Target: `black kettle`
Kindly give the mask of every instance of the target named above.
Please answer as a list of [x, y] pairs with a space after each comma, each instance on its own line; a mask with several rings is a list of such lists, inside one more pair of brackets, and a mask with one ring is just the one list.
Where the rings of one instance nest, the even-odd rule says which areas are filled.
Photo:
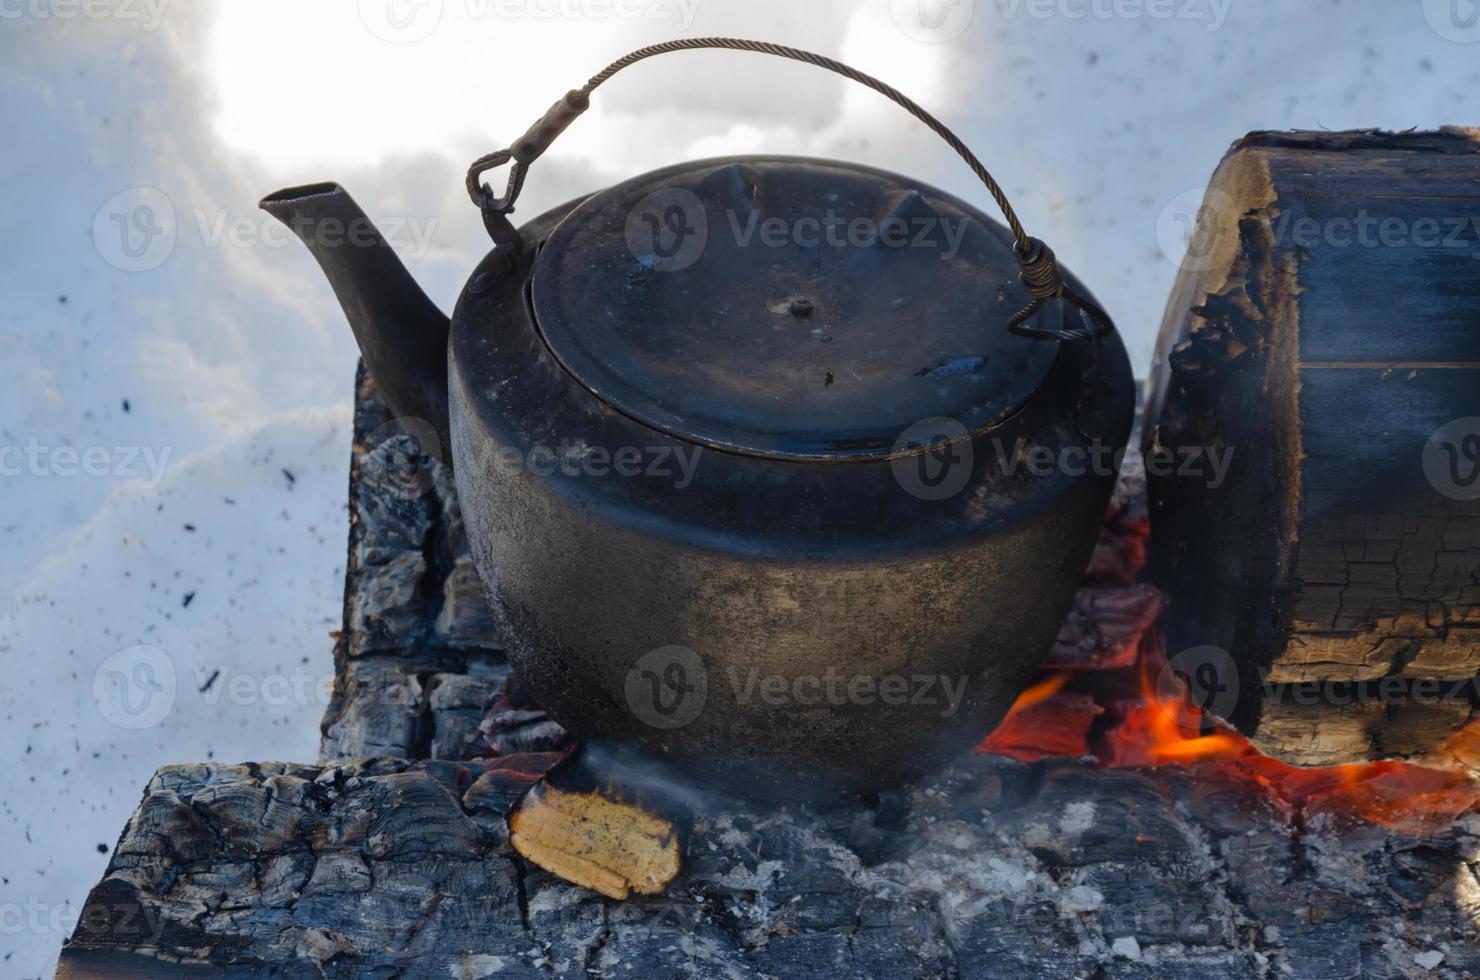
[[[888, 85], [823, 56], [760, 42], [701, 37], [636, 50], [564, 97], [516, 144], [474, 162], [467, 185], [494, 242], [448, 319], [426, 298], [379, 235], [318, 234], [320, 228], [370, 227], [349, 196], [334, 183], [287, 189], [261, 202], [306, 241], [340, 298], [374, 380], [396, 414], [423, 421], [425, 450], [451, 459], [476, 563], [501, 623], [512, 664], [538, 701], [577, 737], [615, 740], [728, 789], [777, 799], [875, 791], [908, 779], [972, 745], [1000, 720], [1052, 643], [1089, 559], [1130, 427], [1135, 393], [1126, 354], [1107, 316], [1041, 242], [1026, 235], [998, 185], [972, 153], [934, 117]], [[735, 48], [805, 61], [868, 85], [913, 113], [965, 158], [1004, 213], [1005, 227], [957, 197], [904, 177], [854, 163], [758, 155], [682, 163], [633, 178], [515, 226], [508, 220], [530, 165], [588, 105], [591, 91], [623, 67], [656, 54], [691, 48]], [[503, 197], [480, 182], [484, 170], [512, 165]]]

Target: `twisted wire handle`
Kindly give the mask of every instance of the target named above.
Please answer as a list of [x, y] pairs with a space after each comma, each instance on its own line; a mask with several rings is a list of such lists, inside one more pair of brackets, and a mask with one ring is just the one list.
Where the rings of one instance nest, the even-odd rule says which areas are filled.
[[[527, 169], [574, 120], [589, 107], [591, 92], [622, 70], [645, 59], [670, 52], [700, 49], [719, 49], [754, 52], [790, 59], [823, 68], [873, 89], [909, 112], [951, 147], [977, 176], [1001, 211], [1014, 241], [1013, 250], [1021, 269], [1020, 282], [1032, 298], [1030, 304], [1009, 317], [1007, 327], [1012, 333], [1039, 339], [1096, 341], [1114, 328], [1107, 314], [1064, 282], [1053, 251], [1039, 239], [1028, 236], [1002, 188], [980, 160], [953, 131], [917, 103], [887, 83], [832, 58], [804, 50], [769, 42], [725, 37], [675, 39], [633, 50], [591, 77], [582, 88], [571, 90], [511, 146], [479, 157], [470, 167], [465, 182], [470, 198], [485, 214], [502, 215], [511, 212], [524, 184]], [[1083, 327], [1043, 328], [1026, 325], [1050, 299], [1062, 299], [1078, 310]], [[484, 172], [511, 163], [504, 195], [498, 198], [481, 179]]]

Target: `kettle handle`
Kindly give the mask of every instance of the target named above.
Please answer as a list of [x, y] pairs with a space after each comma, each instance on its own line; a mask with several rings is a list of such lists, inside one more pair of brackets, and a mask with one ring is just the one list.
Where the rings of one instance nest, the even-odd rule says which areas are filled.
[[[1103, 309], [1064, 283], [1053, 252], [1042, 240], [1028, 236], [1000, 185], [963, 141], [924, 108], [888, 84], [839, 61], [811, 52], [769, 42], [723, 37], [677, 39], [637, 49], [611, 63], [579, 89], [573, 89], [557, 102], [518, 140], [508, 147], [482, 156], [472, 163], [466, 177], [466, 188], [473, 202], [482, 210], [489, 230], [508, 224], [502, 217], [512, 211], [524, 183], [528, 167], [590, 106], [590, 92], [624, 68], [655, 55], [692, 49], [724, 49], [770, 54], [827, 69], [877, 91], [912, 114], [953, 148], [982, 182], [1004, 216], [1014, 240], [1013, 251], [1020, 268], [1020, 282], [1032, 301], [1008, 319], [1008, 330], [1023, 336], [1061, 341], [1089, 339], [1096, 342], [1114, 328]], [[1027, 322], [1051, 299], [1060, 299], [1078, 309], [1085, 326], [1056, 329], [1028, 326]], [[511, 164], [504, 196], [498, 198], [481, 178], [484, 172]]]

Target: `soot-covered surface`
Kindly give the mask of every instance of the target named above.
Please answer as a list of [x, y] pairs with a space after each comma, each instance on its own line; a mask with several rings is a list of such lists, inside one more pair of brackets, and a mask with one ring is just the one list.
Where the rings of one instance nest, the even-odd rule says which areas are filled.
[[[179, 765], [163, 768], [151, 782], [62, 957], [58, 976], [735, 977], [997, 977], [1244, 977], [1469, 976], [1480, 972], [1480, 816], [1472, 814], [1429, 836], [1396, 831], [1323, 806], [1288, 807], [1224, 765], [1108, 769], [1084, 759], [1053, 757], [1034, 763], [975, 753], [896, 797], [824, 807], [762, 808], [718, 798], [707, 800], [686, 842], [685, 870], [665, 895], [614, 903], [527, 865], [510, 848], [503, 812], [567, 744], [559, 727], [523, 702], [491, 637], [492, 624], [468, 562], [447, 474], [415, 462], [362, 381], [356, 423], [347, 617], [336, 655], [340, 675], [318, 764]], [[1087, 593], [1055, 658], [1066, 664], [1112, 659], [1146, 608], [1133, 586]]]

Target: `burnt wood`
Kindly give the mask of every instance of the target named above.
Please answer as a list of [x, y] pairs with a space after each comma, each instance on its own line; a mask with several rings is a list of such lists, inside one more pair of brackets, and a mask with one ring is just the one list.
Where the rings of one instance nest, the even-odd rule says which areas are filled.
[[349, 490], [350, 524], [343, 627], [335, 643], [336, 682], [323, 725], [322, 759], [371, 757], [464, 759], [486, 754], [488, 747], [478, 730], [488, 707], [505, 695], [510, 671], [498, 641], [493, 617], [471, 562], [450, 468], [425, 454], [415, 435], [393, 420], [362, 366], [356, 378], [356, 410]]
[[[1263, 752], [1296, 764], [1315, 765], [1413, 755], [1436, 748], [1470, 719], [1480, 661], [1480, 487], [1433, 467], [1454, 451], [1462, 469], [1480, 462], [1480, 130], [1428, 133], [1254, 133], [1234, 145], [1215, 173], [1163, 322], [1148, 402], [1145, 449], [1152, 471], [1150, 486], [1154, 580], [1169, 594], [1168, 653], [1209, 645], [1227, 651], [1236, 667], [1210, 682], [1207, 703], [1237, 725]], [[1206, 465], [1187, 473], [1181, 462], [1206, 452], [1233, 453], [1226, 478], [1217, 486]]]
[[[60, 959], [57, 977], [443, 977], [1065, 977], [1462, 977], [1480, 973], [1480, 814], [1423, 837], [1356, 821], [1314, 796], [1297, 806], [1275, 801], [1221, 767], [1110, 770], [1066, 757], [1029, 763], [971, 754], [901, 795], [825, 806], [756, 807], [713, 796], [702, 801], [679, 878], [665, 895], [613, 903], [528, 865], [510, 847], [504, 814], [570, 744], [507, 672], [479, 596], [458, 591], [455, 504], [435, 478], [408, 506], [366, 476], [421, 466], [393, 432], [362, 376], [355, 438], [346, 619], [336, 650], [339, 677], [319, 764], [171, 765], [154, 776]], [[1119, 490], [1076, 615], [1061, 632], [1055, 656], [1072, 670], [1108, 677], [1118, 649], [1161, 599], [1132, 581], [1144, 511], [1135, 476]]]
[[1286, 814], [1246, 785], [1217, 772], [1105, 770], [1062, 758], [1031, 765], [991, 756], [971, 756], [908, 793], [898, 813], [865, 804], [823, 808], [764, 808], [715, 800], [692, 836], [681, 877], [665, 895], [612, 902], [524, 864], [509, 846], [503, 809], [548, 761], [523, 757], [485, 763], [374, 761], [327, 765], [167, 766], [152, 781], [61, 959], [58, 977], [144, 976], [317, 977], [959, 977], [1462, 977], [1480, 972], [1474, 921], [1480, 909], [1476, 862], [1480, 821], [1471, 816], [1437, 837], [1411, 838], [1315, 812]]

